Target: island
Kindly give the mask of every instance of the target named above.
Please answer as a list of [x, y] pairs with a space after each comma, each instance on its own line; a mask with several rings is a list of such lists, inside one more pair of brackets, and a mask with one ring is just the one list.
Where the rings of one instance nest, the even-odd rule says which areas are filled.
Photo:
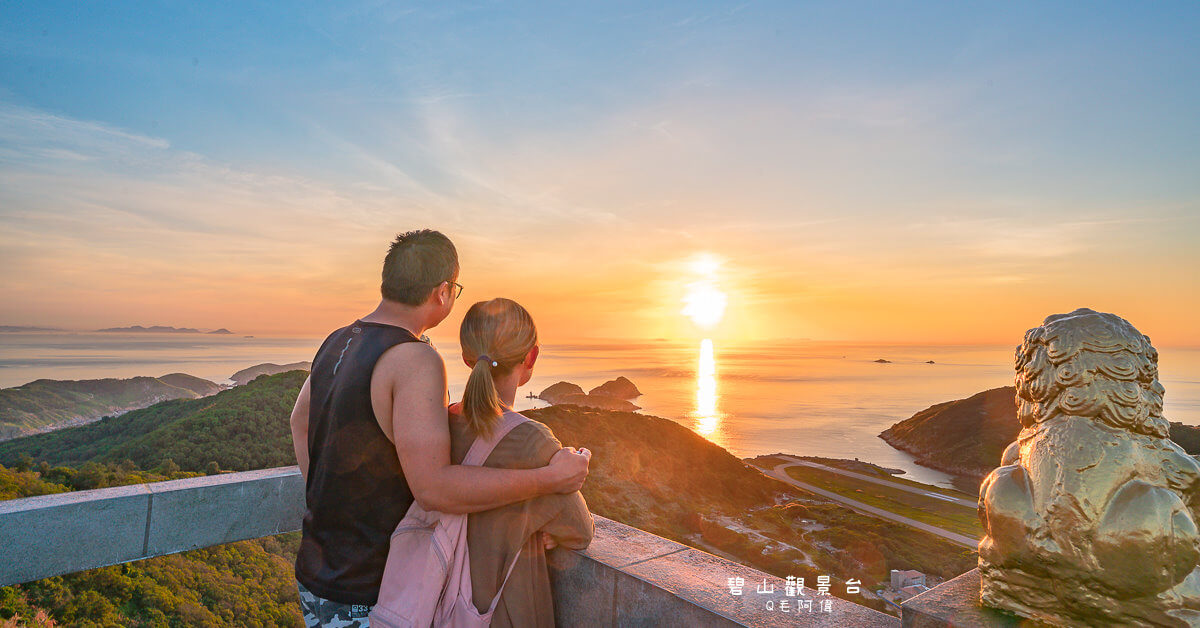
[[586, 393], [576, 384], [560, 381], [535, 396], [553, 405], [572, 405], [609, 410], [632, 411], [641, 409], [629, 400], [642, 395], [636, 386], [626, 378], [622, 376], [615, 379], [607, 381]]
[[[878, 436], [894, 447], [914, 455], [918, 464], [973, 480], [976, 485], [999, 464], [1004, 449], [1016, 439], [1021, 427], [1016, 416], [1016, 389], [1011, 385], [980, 392], [967, 398], [937, 404], [923, 410], [881, 432]], [[1170, 438], [1192, 455], [1200, 454], [1200, 427], [1170, 422]]]
[[179, 328], [167, 326], [157, 326], [145, 327], [138, 325], [133, 326], [108, 328], [96, 330], [97, 332], [106, 333], [201, 333], [200, 330], [193, 328]]

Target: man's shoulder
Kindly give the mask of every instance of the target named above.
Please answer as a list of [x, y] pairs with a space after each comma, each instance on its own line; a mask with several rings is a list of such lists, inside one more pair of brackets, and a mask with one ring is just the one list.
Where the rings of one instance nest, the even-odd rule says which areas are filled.
[[441, 356], [436, 349], [426, 342], [411, 341], [398, 343], [389, 348], [381, 355], [380, 360], [388, 360], [411, 361], [419, 363], [429, 362], [439, 364], [443, 363]]
[[373, 377], [384, 376], [392, 379], [408, 377], [424, 373], [437, 374], [444, 374], [445, 366], [440, 354], [431, 346], [423, 342], [404, 342], [388, 348], [379, 358], [374, 369]]

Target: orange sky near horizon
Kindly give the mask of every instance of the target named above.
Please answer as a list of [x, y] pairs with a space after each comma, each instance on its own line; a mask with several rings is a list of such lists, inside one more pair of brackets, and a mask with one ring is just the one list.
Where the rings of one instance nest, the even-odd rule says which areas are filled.
[[[571, 233], [513, 233], [501, 239], [446, 228], [460, 249], [465, 292], [454, 314], [430, 335], [439, 343], [454, 342], [461, 315], [470, 303], [499, 295], [515, 299], [532, 311], [545, 343], [611, 339], [629, 341], [662, 339], [688, 341], [706, 337], [732, 343], [800, 339], [917, 344], [1015, 344], [1047, 315], [1084, 307], [1121, 314], [1161, 346], [1200, 346], [1191, 315], [1200, 306], [1195, 291], [1178, 289], [1192, 281], [1187, 269], [1162, 265], [1162, 272], [1146, 274], [1145, 261], [1164, 252], [1116, 246], [1106, 258], [1093, 251], [1061, 256], [1021, 255], [1000, 261], [961, 242], [945, 242], [934, 250], [886, 259], [882, 243], [864, 236], [853, 248], [837, 251], [829, 245], [788, 245], [765, 231], [740, 239], [731, 225], [720, 239], [692, 233], [632, 229], [625, 239], [596, 226]], [[378, 269], [390, 236], [360, 233], [357, 238], [330, 242], [280, 243], [277, 251], [258, 251], [255, 255], [276, 258], [274, 266], [220, 266], [215, 254], [188, 249], [183, 242], [147, 244], [165, 255], [139, 266], [117, 255], [72, 259], [66, 250], [56, 263], [26, 270], [26, 280], [7, 287], [2, 323], [87, 329], [138, 324], [230, 329], [239, 334], [319, 336], [372, 310], [378, 300]], [[714, 262], [707, 278], [728, 302], [720, 322], [706, 329], [683, 314], [690, 287], [700, 278], [693, 268], [701, 255]], [[957, 263], [939, 263], [937, 250]]]

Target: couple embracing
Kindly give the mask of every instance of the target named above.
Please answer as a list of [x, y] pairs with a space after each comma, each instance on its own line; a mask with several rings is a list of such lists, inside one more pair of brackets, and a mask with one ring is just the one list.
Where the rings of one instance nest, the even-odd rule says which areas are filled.
[[[516, 389], [530, 379], [539, 351], [536, 329], [528, 312], [513, 300], [497, 299], [475, 303], [466, 313], [460, 331], [461, 356], [471, 371], [461, 403], [449, 404], [445, 364], [424, 333], [446, 319], [461, 292], [457, 251], [449, 239], [437, 231], [421, 230], [398, 235], [384, 259], [380, 303], [373, 312], [332, 333], [318, 350], [290, 417], [295, 450], [306, 489], [306, 506], [295, 572], [306, 626], [359, 627], [392, 622], [384, 602], [408, 604], [431, 588], [429, 562], [417, 559], [403, 530], [440, 523], [448, 530], [461, 520], [466, 543], [458, 555], [465, 583], [450, 576], [450, 585], [469, 592], [471, 622], [499, 626], [553, 626], [554, 616], [545, 553], [551, 546], [586, 547], [595, 529], [579, 490], [588, 473], [589, 451], [562, 447], [548, 427], [512, 411]], [[454, 571], [454, 556], [438, 556]], [[416, 602], [439, 604], [437, 599]]]

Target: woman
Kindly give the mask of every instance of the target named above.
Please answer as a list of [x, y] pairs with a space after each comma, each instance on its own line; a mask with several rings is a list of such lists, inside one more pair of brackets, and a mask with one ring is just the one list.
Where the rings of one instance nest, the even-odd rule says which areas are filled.
[[[505, 578], [505, 572], [516, 556], [516, 561], [492, 617], [492, 626], [554, 626], [554, 610], [541, 531], [566, 548], [582, 549], [588, 545], [594, 533], [593, 520], [579, 491], [569, 494], [553, 494], [470, 515], [467, 534], [474, 605], [481, 612], [486, 612]], [[461, 402], [450, 407], [451, 457], [459, 465], [476, 437], [490, 434], [504, 413], [511, 413], [517, 388], [529, 381], [539, 352], [536, 329], [528, 311], [512, 300], [499, 298], [474, 304], [465, 315], [459, 332], [464, 362], [472, 369]], [[525, 420], [501, 439], [483, 466], [524, 470], [544, 466], [562, 446], [548, 427], [538, 421]]]

